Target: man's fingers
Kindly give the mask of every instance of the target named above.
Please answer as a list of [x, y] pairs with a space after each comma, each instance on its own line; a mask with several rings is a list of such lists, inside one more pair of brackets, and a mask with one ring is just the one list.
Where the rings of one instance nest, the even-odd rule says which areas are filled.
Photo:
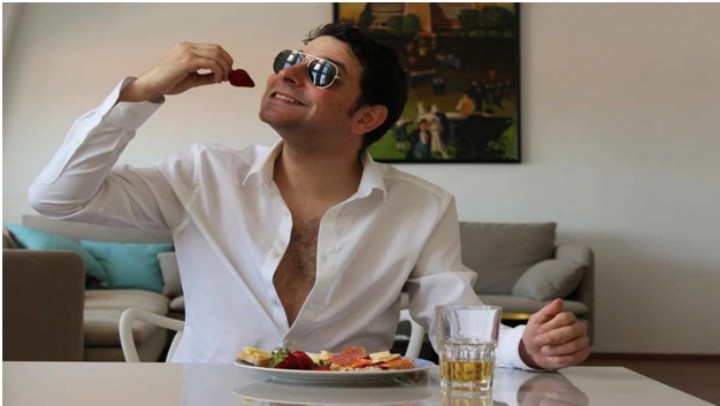
[[193, 63], [191, 69], [195, 71], [202, 69], [207, 69], [211, 70], [214, 76], [215, 83], [221, 83], [225, 77], [225, 73], [221, 65], [216, 61], [212, 59], [206, 58], [198, 57], [193, 60]]
[[534, 344], [544, 346], [548, 345], [555, 346], [569, 342], [579, 337], [586, 335], [587, 328], [585, 323], [576, 322], [576, 323], [539, 334], [533, 340]]
[[576, 322], [576, 316], [571, 312], [566, 311], [557, 314], [551, 319], [539, 326], [538, 332], [542, 333], [556, 329], [565, 326], [570, 325]]
[[590, 356], [591, 349], [587, 347], [577, 352], [572, 354], [568, 354], [560, 356], [551, 356], [547, 357], [543, 363], [545, 368], [549, 369], [554, 370], [578, 364], [582, 362]]
[[208, 85], [216, 83], [216, 77], [214, 73], [208, 73], [204, 74], [196, 73], [191, 73], [188, 77], [190, 81], [190, 87], [195, 87], [204, 85]]
[[550, 303], [546, 305], [541, 309], [530, 317], [528, 324], [528, 328], [537, 328], [541, 325], [552, 319], [555, 315], [561, 312], [563, 307], [563, 303], [561, 299], [555, 299]]
[[542, 354], [549, 356], [559, 356], [563, 355], [572, 354], [581, 350], [589, 346], [589, 340], [587, 336], [582, 336], [575, 339], [560, 345], [546, 345], [541, 348]]
[[196, 56], [214, 60], [223, 67], [224, 74], [223, 76], [224, 80], [229, 80], [229, 75], [232, 71], [233, 59], [221, 46], [214, 44], [193, 44], [193, 50]]

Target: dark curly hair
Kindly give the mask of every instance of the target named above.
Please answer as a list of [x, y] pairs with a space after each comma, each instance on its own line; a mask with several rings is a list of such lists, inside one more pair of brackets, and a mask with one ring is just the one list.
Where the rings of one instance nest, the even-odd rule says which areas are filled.
[[365, 32], [347, 23], [329, 23], [316, 28], [310, 32], [304, 42], [306, 44], [315, 39], [322, 36], [330, 36], [347, 44], [362, 65], [362, 72], [360, 82], [361, 93], [356, 103], [357, 108], [368, 105], [384, 105], [388, 110], [388, 115], [386, 119], [380, 126], [364, 135], [363, 144], [363, 150], [380, 139], [401, 116], [408, 97], [408, 76], [400, 61], [399, 57], [393, 49], [372, 38]]

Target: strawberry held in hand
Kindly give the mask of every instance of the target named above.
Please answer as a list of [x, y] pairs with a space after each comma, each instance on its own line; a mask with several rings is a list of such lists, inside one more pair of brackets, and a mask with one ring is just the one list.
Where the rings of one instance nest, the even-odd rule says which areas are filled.
[[231, 85], [238, 87], [251, 87], [251, 88], [255, 86], [254, 82], [246, 71], [242, 69], [235, 69], [230, 73], [229, 77], [229, 81]]

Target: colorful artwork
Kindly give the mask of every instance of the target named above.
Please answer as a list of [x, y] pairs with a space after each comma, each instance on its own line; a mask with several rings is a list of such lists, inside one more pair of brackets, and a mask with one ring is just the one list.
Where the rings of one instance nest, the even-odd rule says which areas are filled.
[[402, 116], [385, 136], [368, 149], [375, 160], [386, 162], [437, 162], [520, 163], [519, 68], [519, 5], [512, 3], [335, 3], [335, 21], [351, 23], [370, 32], [378, 40], [394, 48], [400, 55], [410, 76], [410, 90], [408, 103]]

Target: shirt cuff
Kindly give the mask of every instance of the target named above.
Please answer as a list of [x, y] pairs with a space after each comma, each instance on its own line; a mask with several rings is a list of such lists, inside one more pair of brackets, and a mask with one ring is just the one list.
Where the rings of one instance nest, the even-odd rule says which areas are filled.
[[103, 121], [110, 124], [126, 130], [135, 131], [146, 122], [165, 101], [164, 96], [152, 102], [119, 102], [118, 99], [123, 89], [136, 79], [135, 77], [127, 77], [120, 83], [115, 88], [99, 107], [97, 111], [101, 116]]
[[520, 357], [519, 350], [523, 333], [526, 326], [524, 324], [513, 328], [507, 327], [501, 327], [500, 337], [496, 357], [498, 367], [516, 368], [533, 371], [539, 371], [539, 370], [531, 367], [524, 363]]

